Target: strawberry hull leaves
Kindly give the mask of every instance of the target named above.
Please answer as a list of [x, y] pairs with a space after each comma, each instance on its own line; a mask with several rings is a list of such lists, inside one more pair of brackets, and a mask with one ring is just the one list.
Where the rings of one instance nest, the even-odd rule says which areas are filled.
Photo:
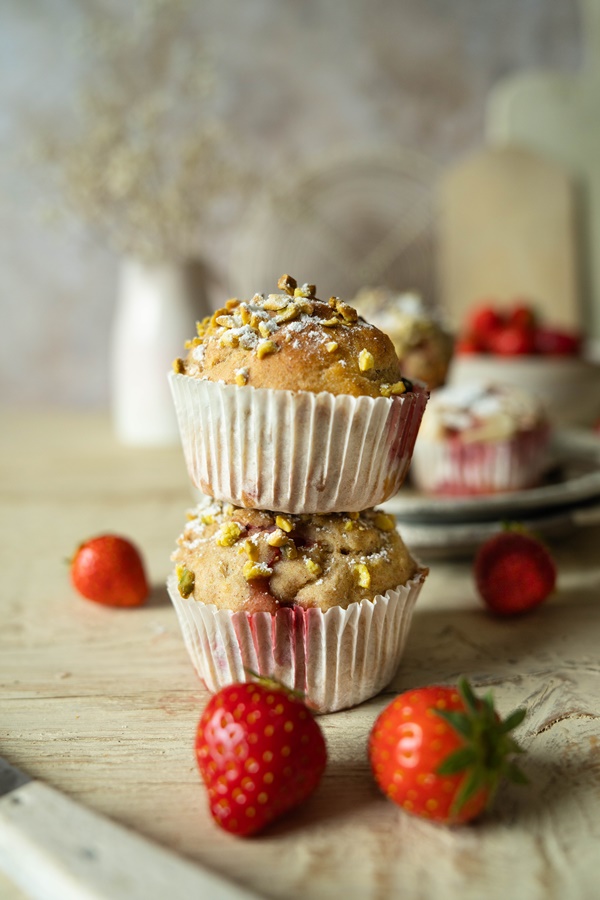
[[380, 714], [372, 730], [369, 745], [369, 757], [376, 780], [386, 795], [408, 812], [447, 824], [458, 824], [476, 818], [492, 803], [502, 778], [523, 784], [527, 781], [513, 759], [522, 750], [510, 734], [524, 719], [525, 710], [517, 710], [502, 721], [497, 714], [490, 694], [480, 699], [476, 697], [466, 679], [461, 679], [457, 687], [435, 686], [413, 690], [399, 696]]

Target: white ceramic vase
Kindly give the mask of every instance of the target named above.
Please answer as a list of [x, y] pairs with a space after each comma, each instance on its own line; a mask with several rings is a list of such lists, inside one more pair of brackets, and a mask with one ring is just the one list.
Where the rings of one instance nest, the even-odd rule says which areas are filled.
[[127, 257], [121, 262], [116, 307], [113, 320], [110, 351], [110, 393], [113, 428], [118, 439], [125, 444], [143, 446], [176, 444], [180, 440], [173, 403], [167, 379], [174, 358], [183, 354], [184, 342], [193, 336], [195, 322], [204, 312], [200, 307], [202, 298], [195, 293], [189, 267], [184, 262], [151, 264]]

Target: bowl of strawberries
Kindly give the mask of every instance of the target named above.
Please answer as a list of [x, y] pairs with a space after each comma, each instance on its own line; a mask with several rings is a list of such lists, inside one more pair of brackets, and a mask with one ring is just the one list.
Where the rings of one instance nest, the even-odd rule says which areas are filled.
[[585, 357], [583, 336], [579, 333], [552, 325], [528, 302], [516, 301], [507, 307], [492, 302], [480, 303], [472, 309], [455, 343], [455, 355], [449, 374], [449, 384], [483, 382], [518, 386], [538, 396], [544, 406], [552, 424], [562, 427], [589, 427], [600, 418], [600, 365]]

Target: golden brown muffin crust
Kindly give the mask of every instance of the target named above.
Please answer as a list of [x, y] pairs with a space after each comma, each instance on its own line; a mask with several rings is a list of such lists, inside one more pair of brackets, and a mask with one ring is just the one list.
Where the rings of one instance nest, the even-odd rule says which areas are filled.
[[394, 518], [379, 510], [367, 510], [360, 513], [321, 515], [288, 515], [234, 507], [229, 504], [214, 502], [193, 510], [173, 556], [182, 595], [226, 609], [249, 612], [263, 611], [274, 612], [280, 607], [295, 605], [325, 611], [333, 606], [348, 607], [351, 603], [374, 597], [407, 582], [420, 570], [396, 530]]
[[264, 388], [376, 397], [402, 394], [413, 387], [403, 377], [394, 345], [387, 335], [361, 318], [352, 307], [334, 297], [324, 302], [315, 297], [315, 286], [306, 284], [300, 287], [290, 275], [283, 275], [278, 283], [281, 293], [265, 295], [257, 294], [249, 301], [230, 300], [211, 317], [198, 324], [198, 336], [186, 344], [187, 356], [174, 362], [177, 373], [218, 382]]

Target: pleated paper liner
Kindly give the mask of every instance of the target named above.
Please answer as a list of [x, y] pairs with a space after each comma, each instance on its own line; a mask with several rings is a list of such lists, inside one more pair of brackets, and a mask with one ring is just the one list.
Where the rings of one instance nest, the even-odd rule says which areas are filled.
[[544, 425], [530, 431], [520, 433], [511, 439], [493, 442], [464, 442], [459, 440], [427, 441], [421, 437], [416, 444], [411, 469], [411, 478], [416, 487], [427, 493], [462, 496], [474, 494], [485, 494], [526, 489], [538, 485], [547, 468], [549, 435], [548, 427]]
[[194, 485], [209, 496], [241, 506], [299, 514], [357, 511], [378, 505], [397, 492], [407, 473], [428, 394], [420, 389], [390, 399], [289, 391], [222, 384], [170, 372], [170, 379], [187, 467]]
[[247, 670], [276, 679], [291, 688], [301, 691], [316, 712], [326, 713], [354, 706], [376, 695], [390, 682], [399, 664], [410, 626], [414, 607], [428, 570], [421, 569], [409, 582], [374, 598], [353, 603], [346, 609], [334, 606], [325, 612], [315, 608], [283, 607], [275, 613], [261, 612], [251, 614], [223, 609], [180, 595], [175, 574], [169, 577], [167, 587], [178, 616], [187, 650], [197, 673], [212, 693], [229, 684], [248, 680]]

